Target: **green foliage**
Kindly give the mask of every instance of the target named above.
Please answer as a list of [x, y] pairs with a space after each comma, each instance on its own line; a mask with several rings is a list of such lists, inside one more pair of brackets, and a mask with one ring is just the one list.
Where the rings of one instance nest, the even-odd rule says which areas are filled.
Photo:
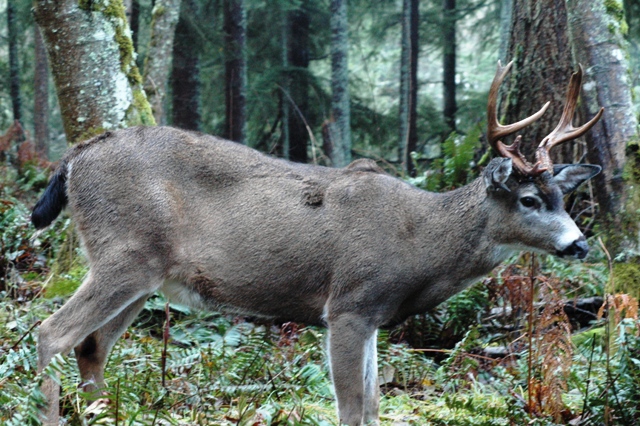
[[607, 355], [606, 342], [602, 337], [603, 332], [579, 343], [574, 358], [574, 368], [572, 382], [581, 391], [582, 399], [578, 401], [585, 410], [581, 415], [585, 420], [584, 424], [591, 425], [601, 424], [603, 418], [609, 417], [609, 424], [624, 425], [635, 425], [640, 417], [640, 407], [636, 404], [640, 397], [640, 321], [628, 318], [621, 321], [615, 330], [609, 355]]
[[49, 298], [69, 296], [78, 288], [85, 278], [88, 271], [87, 267], [83, 264], [73, 266], [70, 271], [52, 275], [46, 287], [45, 296]]
[[[453, 133], [442, 143], [443, 157], [433, 161], [429, 170], [420, 174], [415, 178], [408, 178], [408, 182], [430, 191], [440, 191], [453, 189], [465, 185], [475, 177], [473, 171], [472, 163], [480, 144], [480, 138], [482, 134], [482, 127], [476, 126], [470, 132], [465, 135], [460, 135]], [[412, 156], [417, 163], [421, 158], [421, 154], [413, 153]]]
[[604, 295], [605, 286], [609, 279], [609, 270], [602, 251], [597, 244], [593, 240], [589, 245], [592, 247], [587, 262], [567, 262], [554, 256], [544, 256], [541, 264], [542, 272], [546, 275], [552, 275], [562, 282], [571, 285], [572, 289], [568, 291], [567, 297], [587, 297], [595, 295]]
[[47, 268], [48, 259], [56, 254], [58, 248], [66, 235], [66, 231], [70, 223], [68, 219], [57, 222], [49, 228], [34, 236], [34, 231], [29, 222], [30, 210], [22, 199], [32, 200], [34, 189], [42, 187], [46, 182], [47, 176], [46, 172], [31, 165], [29, 165], [19, 172], [14, 168], [7, 166], [0, 168], [0, 228], [2, 232], [0, 243], [0, 290], [23, 279], [16, 274], [17, 271], [27, 272], [31, 271], [40, 272]]
[[470, 287], [447, 300], [444, 310], [445, 311], [444, 322], [446, 327], [450, 327], [455, 335], [461, 335], [467, 331], [471, 326], [479, 321], [481, 314], [485, 312], [490, 301], [489, 292], [487, 286], [481, 283]]

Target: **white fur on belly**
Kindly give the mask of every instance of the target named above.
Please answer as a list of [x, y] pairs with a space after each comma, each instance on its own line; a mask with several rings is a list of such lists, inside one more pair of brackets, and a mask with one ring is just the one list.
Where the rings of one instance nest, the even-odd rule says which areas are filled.
[[196, 292], [186, 286], [181, 281], [168, 279], [164, 281], [163, 285], [160, 290], [170, 302], [198, 309], [205, 309], [205, 304], [201, 296]]

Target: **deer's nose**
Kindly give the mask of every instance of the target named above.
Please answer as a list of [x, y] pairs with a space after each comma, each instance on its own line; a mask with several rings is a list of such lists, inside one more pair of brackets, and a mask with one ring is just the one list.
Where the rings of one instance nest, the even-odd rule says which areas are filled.
[[558, 254], [562, 257], [572, 257], [580, 259], [584, 259], [589, 251], [589, 247], [583, 235], [582, 237], [575, 241]]

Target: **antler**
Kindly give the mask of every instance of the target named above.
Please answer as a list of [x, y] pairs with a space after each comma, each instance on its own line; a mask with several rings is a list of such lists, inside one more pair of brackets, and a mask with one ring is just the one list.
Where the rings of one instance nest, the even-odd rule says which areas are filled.
[[580, 91], [583, 71], [582, 67], [579, 63], [579, 70], [572, 74], [567, 93], [567, 100], [565, 104], [561, 118], [556, 128], [547, 136], [542, 141], [536, 151], [536, 159], [541, 168], [549, 171], [553, 174], [553, 164], [549, 155], [550, 149], [565, 142], [578, 138], [588, 131], [602, 116], [604, 108], [601, 108], [597, 114], [588, 122], [578, 128], [573, 127], [572, 122]]
[[550, 103], [548, 102], [536, 113], [529, 117], [518, 122], [508, 125], [501, 125], [497, 118], [497, 100], [499, 88], [505, 77], [509, 71], [514, 61], [510, 61], [504, 68], [499, 60], [497, 71], [490, 89], [487, 109], [488, 127], [487, 135], [489, 142], [493, 149], [503, 157], [511, 158], [513, 163], [513, 167], [523, 175], [539, 175], [547, 169], [542, 168], [540, 160], [534, 166], [529, 163], [519, 149], [521, 138], [519, 135], [512, 145], [508, 146], [498, 140], [518, 131], [529, 125], [540, 118], [546, 111]]

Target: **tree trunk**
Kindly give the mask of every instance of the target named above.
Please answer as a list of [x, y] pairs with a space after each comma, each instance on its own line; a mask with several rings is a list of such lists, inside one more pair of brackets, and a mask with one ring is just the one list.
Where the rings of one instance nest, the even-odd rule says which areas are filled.
[[226, 117], [224, 137], [240, 143], [245, 143], [246, 135], [246, 88], [247, 82], [246, 59], [246, 14], [244, 0], [224, 0], [225, 65], [225, 91]]
[[144, 88], [150, 103], [156, 123], [161, 124], [166, 124], [164, 104], [169, 74], [171, 69], [172, 53], [176, 25], [179, 17], [180, 0], [157, 0], [152, 11], [151, 36], [144, 67]]
[[[574, 70], [567, 31], [567, 15], [564, 0], [514, 0], [512, 15], [511, 39], [509, 45], [509, 57], [515, 62], [510, 77], [507, 111], [503, 122], [512, 123], [537, 112], [547, 101], [551, 101], [549, 108], [541, 119], [519, 132], [523, 138], [522, 150], [531, 160], [531, 155], [541, 140], [554, 129], [562, 113], [567, 87], [571, 74]], [[552, 150], [552, 159], [557, 162], [570, 162], [574, 159], [573, 150], [579, 146], [575, 144], [566, 144]]]
[[402, 6], [401, 25], [401, 47], [400, 70], [399, 99], [399, 132], [398, 155], [399, 160], [402, 164], [405, 171], [407, 171], [411, 161], [407, 161], [408, 157], [405, 159], [405, 151], [407, 146], [409, 135], [409, 118], [410, 80], [411, 44], [410, 40], [411, 28], [411, 7], [413, 0], [403, 0]]
[[290, 159], [290, 132], [289, 128], [290, 124], [290, 104], [289, 95], [290, 91], [289, 62], [288, 56], [289, 54], [290, 30], [290, 17], [285, 8], [281, 8], [282, 17], [281, 22], [281, 64], [282, 68], [281, 79], [281, 89], [279, 93], [279, 102], [281, 121], [281, 130], [278, 153], [280, 155], [286, 159]]
[[331, 80], [332, 92], [332, 100], [331, 104], [332, 112], [331, 134], [332, 148], [332, 162], [334, 167], [343, 167], [350, 163], [351, 159], [350, 105], [350, 101], [348, 83], [349, 79], [348, 66], [348, 25], [346, 0], [331, 0], [330, 4], [331, 16], [331, 52], [332, 74]]
[[417, 75], [418, 69], [419, 39], [419, 0], [411, 0], [410, 39], [410, 60], [409, 75], [410, 79], [409, 96], [409, 125], [406, 149], [406, 158], [405, 163], [407, 166], [407, 171], [409, 175], [414, 177], [416, 173], [414, 162], [412, 161], [411, 154], [417, 150], [418, 135], [417, 134], [417, 105], [418, 83]]
[[456, 32], [456, 0], [443, 0], [443, 101], [443, 106], [444, 120], [449, 129], [450, 133], [456, 131], [456, 114], [457, 110], [456, 97]]
[[309, 55], [309, 36], [310, 20], [308, 11], [303, 4], [298, 9], [289, 13], [290, 30], [289, 34], [288, 59], [290, 69], [289, 88], [290, 100], [285, 99], [286, 102], [293, 102], [294, 106], [289, 117], [289, 126], [288, 131], [290, 144], [289, 159], [293, 161], [305, 163], [308, 161], [307, 149], [309, 137], [305, 122], [308, 112], [308, 94], [309, 86], [308, 77]]
[[40, 0], [35, 3], [34, 14], [43, 34], [57, 91], [67, 139], [72, 144], [108, 130], [141, 124], [154, 126], [155, 122], [141, 84], [142, 80], [135, 63], [133, 47], [123, 5], [116, 1], [105, 4], [70, 0], [48, 1]]
[[140, 22], [140, 0], [131, 0], [131, 3], [128, 14], [130, 26], [132, 34], [132, 39], [134, 47], [134, 50], [138, 51], [138, 45]]
[[500, 60], [504, 65], [510, 61], [508, 50], [509, 44], [511, 37], [511, 32], [513, 8], [514, 0], [501, 0], [500, 13], [500, 34], [499, 57]]
[[14, 120], [21, 121], [21, 106], [20, 83], [20, 74], [18, 50], [18, 35], [17, 20], [15, 5], [15, 0], [8, 0], [6, 9], [7, 13], [7, 26], [9, 53], [9, 76], [10, 94], [12, 105], [13, 116]]
[[200, 130], [201, 126], [199, 69], [200, 57], [194, 46], [197, 42], [190, 30], [187, 20], [188, 15], [192, 16], [197, 12], [193, 2], [184, 2], [176, 28], [173, 49], [172, 86], [172, 124], [177, 127], [190, 130]]
[[48, 77], [49, 71], [47, 55], [42, 35], [38, 26], [34, 24], [35, 61], [34, 80], [34, 126], [35, 148], [39, 158], [44, 159], [48, 158], [48, 133], [49, 129], [48, 125], [49, 119], [49, 82]]
[[[584, 79], [581, 108], [584, 121], [594, 116], [601, 106], [605, 108], [604, 115], [587, 135], [588, 153], [591, 163], [603, 165], [603, 172], [594, 178], [595, 192], [599, 203], [601, 216], [611, 231], [611, 249], [617, 253], [622, 249], [637, 245], [638, 218], [636, 213], [638, 206], [637, 195], [632, 194], [640, 179], [640, 161], [638, 121], [633, 112], [630, 78], [626, 52], [626, 44], [622, 35], [621, 26], [623, 22], [622, 4], [603, 0], [572, 0], [567, 2], [571, 43], [575, 60], [585, 67], [586, 75]], [[624, 242], [621, 238], [628, 229], [630, 241]], [[624, 181], [623, 170], [627, 171], [628, 183]], [[613, 8], [617, 4], [619, 9]]]
[[399, 152], [399, 157], [407, 174], [411, 176], [415, 176], [415, 167], [410, 154], [417, 149], [417, 91], [418, 87], [417, 78], [417, 71], [419, 47], [419, 39], [418, 35], [419, 21], [418, 0], [404, 0], [402, 15], [402, 41], [400, 80], [400, 120], [399, 133], [400, 137]]

